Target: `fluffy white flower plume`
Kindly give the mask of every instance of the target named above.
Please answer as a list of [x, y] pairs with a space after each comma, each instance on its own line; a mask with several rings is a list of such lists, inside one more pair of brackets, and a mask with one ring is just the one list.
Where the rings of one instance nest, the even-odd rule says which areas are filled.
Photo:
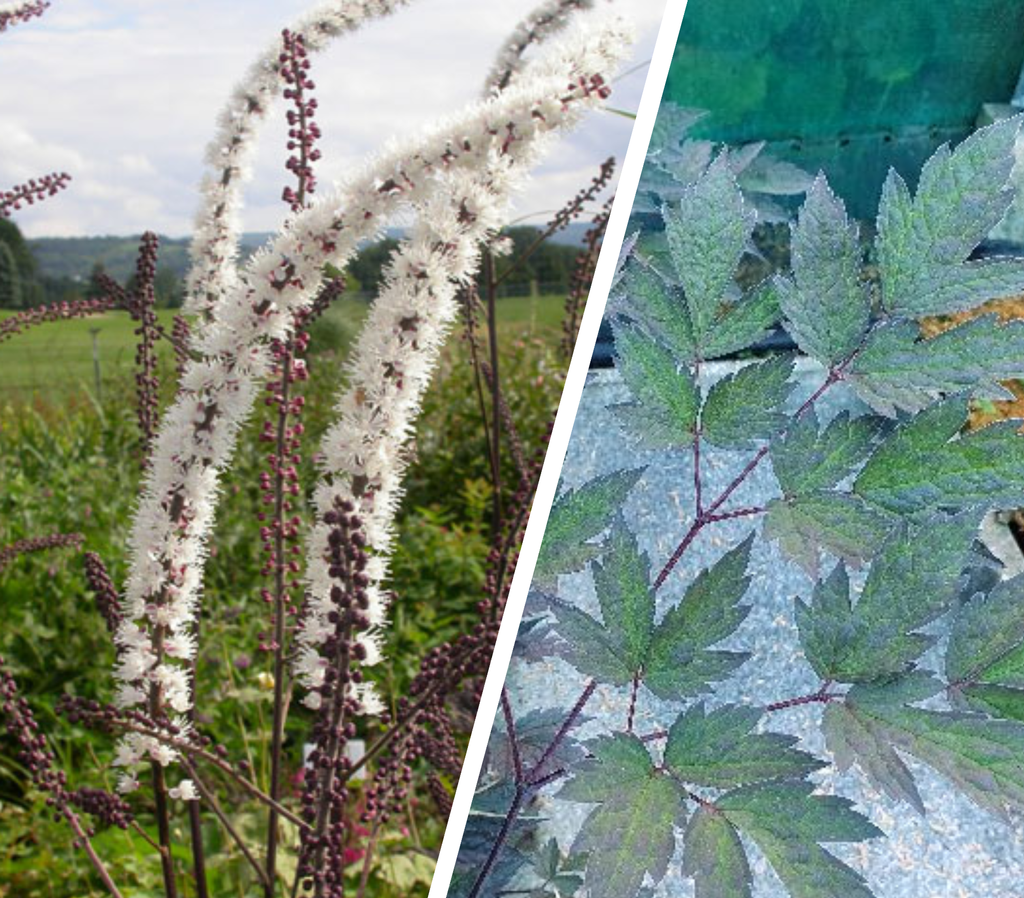
[[501, 47], [485, 83], [485, 94], [504, 90], [525, 64], [524, 54], [531, 46], [545, 41], [552, 35], [566, 27], [576, 12], [592, 8], [595, 0], [549, 0], [536, 8], [520, 22]]
[[[451, 281], [473, 268], [476, 239], [501, 224], [500, 210], [513, 178], [534, 160], [541, 135], [567, 126], [599, 102], [629, 34], [620, 22], [579, 29], [558, 50], [537, 61], [501, 95], [479, 103], [415, 141], [394, 145], [344, 186], [293, 216], [280, 235], [210, 298], [209, 314], [201, 318], [192, 347], [197, 357], [186, 365], [177, 397], [164, 415], [154, 446], [130, 536], [131, 567], [122, 603], [123, 622], [117, 631], [119, 703], [127, 708], [151, 702], [183, 713], [191, 707], [190, 685], [183, 673], [195, 652], [194, 623], [220, 475], [232, 456], [238, 429], [252, 409], [259, 383], [270, 368], [270, 340], [286, 336], [297, 312], [311, 304], [322, 285], [325, 262], [343, 268], [363, 240], [376, 235], [394, 213], [410, 206], [423, 210], [432, 230], [419, 230], [395, 262], [388, 288], [372, 310], [349, 373], [365, 386], [362, 401], [354, 390], [338, 406], [350, 433], [332, 432], [327, 475], [316, 496], [321, 508], [332, 490], [358, 492], [374, 557], [370, 571], [376, 589], [382, 577], [403, 462], [401, 452], [450, 316]], [[163, 765], [173, 760], [164, 746], [125, 738], [124, 767], [150, 758]], [[412, 353], [401, 323], [408, 312], [422, 317], [422, 354]], [[380, 379], [382, 361], [399, 359], [403, 378]], [[314, 587], [320, 589], [316, 565], [322, 532], [318, 528], [311, 541]], [[316, 677], [316, 659], [307, 653], [300, 669], [307, 684]], [[445, 207], [446, 190], [457, 190], [466, 209]], [[440, 257], [430, 235], [453, 241]], [[317, 633], [315, 610], [303, 637]], [[379, 602], [376, 621], [383, 622], [385, 606]], [[460, 219], [477, 218], [480, 227]]]
[[[325, 553], [330, 529], [322, 517], [339, 503], [350, 502], [361, 520], [374, 563], [368, 568], [369, 620], [378, 629], [386, 622], [387, 600], [382, 586], [392, 542], [392, 528], [407, 460], [405, 449], [442, 346], [458, 313], [457, 288], [476, 273], [481, 244], [507, 223], [507, 203], [541, 153], [550, 130], [571, 126], [587, 103], [546, 110], [543, 126], [529, 128], [522, 120], [509, 127], [495, 120], [491, 145], [479, 165], [440, 173], [433, 192], [417, 206], [417, 223], [392, 260], [385, 283], [351, 355], [346, 379], [347, 387], [336, 407], [337, 421], [325, 435], [321, 447], [323, 479], [314, 493], [319, 522], [310, 533], [307, 554], [309, 584], [306, 614], [299, 633], [300, 657], [295, 671], [303, 685], [314, 691], [323, 680], [324, 661], [316, 651], [336, 629], [330, 619], [336, 609], [331, 599], [332, 582]], [[523, 68], [504, 97], [524, 92], [543, 100], [549, 72], [560, 72], [584, 92], [607, 79], [617, 65], [628, 37], [620, 21], [592, 29], [580, 22], [572, 37], [543, 58]], [[365, 713], [374, 713], [378, 702], [364, 683], [357, 694]], [[363, 666], [373, 663], [378, 635], [372, 631], [363, 638], [369, 654]], [[320, 694], [310, 691], [306, 704], [319, 705]]]
[[[250, 176], [250, 162], [260, 128], [281, 91], [281, 41], [277, 40], [254, 62], [219, 115], [217, 133], [206, 149], [207, 172], [201, 184], [202, 204], [197, 216], [190, 250], [191, 266], [187, 281], [185, 313], [207, 313], [219, 296], [237, 281], [237, 259], [241, 224], [242, 188]], [[303, 16], [290, 27], [291, 32], [302, 37], [307, 51], [316, 52], [327, 46], [334, 38], [357, 29], [367, 22], [390, 14], [411, 0], [327, 0]]]

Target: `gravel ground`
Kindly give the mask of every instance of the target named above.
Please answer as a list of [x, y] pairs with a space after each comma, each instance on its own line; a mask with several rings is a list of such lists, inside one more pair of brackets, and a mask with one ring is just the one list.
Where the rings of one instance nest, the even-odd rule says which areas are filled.
[[[1008, 826], [980, 810], [929, 769], [909, 761], [928, 810], [926, 818], [876, 792], [855, 769], [840, 777], [828, 769], [816, 777], [822, 791], [835, 791], [853, 800], [889, 837], [858, 845], [831, 847], [838, 856], [863, 874], [878, 898], [1017, 898], [1024, 893], [1024, 828]], [[625, 518], [654, 562], [668, 557], [689, 524], [692, 476], [688, 452], [669, 459], [662, 453], [638, 451], [626, 441], [606, 407], [629, 398], [615, 371], [592, 371], [583, 394], [563, 472], [565, 486], [574, 486], [621, 467], [653, 463], [628, 499]], [[809, 596], [811, 580], [769, 543], [757, 541], [751, 563], [752, 586], [746, 598], [754, 607], [743, 626], [724, 647], [748, 650], [754, 654], [734, 678], [718, 686], [710, 702], [765, 703], [815, 690], [818, 680], [803, 659], [793, 619], [793, 595]], [[585, 680], [559, 658], [536, 663], [513, 662], [508, 682], [516, 709], [571, 706], [582, 690]], [[659, 613], [677, 602], [694, 576], [757, 525], [745, 520], [722, 523], [700, 536], [659, 594]], [[828, 758], [819, 729], [821, 706], [808, 705], [772, 715], [772, 728], [799, 736], [804, 749]], [[603, 731], [602, 717], [622, 729], [628, 702], [627, 690], [600, 688], [586, 711], [597, 716], [579, 732], [588, 737]], [[715, 496], [744, 465], [750, 453], [709, 453], [704, 468], [706, 495]], [[565, 802], [550, 802], [548, 829], [567, 849], [589, 807]], [[670, 725], [678, 709], [641, 691], [636, 728], [641, 733]], [[735, 507], [763, 503], [776, 490], [769, 466], [761, 466], [734, 497]], [[589, 573], [562, 578], [560, 594], [593, 614], [598, 609]], [[787, 895], [765, 860], [748, 844], [758, 898]], [[666, 878], [654, 894], [659, 898], [690, 898], [693, 886], [681, 876], [678, 852]], [[1012, 559], [1015, 546], [994, 526], [989, 528], [996, 553]], [[803, 365], [802, 385], [793, 401], [800, 402], [814, 386], [816, 374], [810, 365]], [[825, 419], [852, 401], [838, 394], [820, 413]]]

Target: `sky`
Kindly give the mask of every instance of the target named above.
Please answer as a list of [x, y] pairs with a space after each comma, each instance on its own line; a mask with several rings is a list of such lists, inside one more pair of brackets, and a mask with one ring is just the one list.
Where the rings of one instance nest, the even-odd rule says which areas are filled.
[[[204, 152], [219, 110], [251, 62], [312, 0], [55, 0], [45, 15], [0, 34], [0, 188], [55, 170], [69, 172], [74, 180], [62, 195], [15, 214], [15, 221], [27, 236], [125, 235], [148, 229], [174, 237], [191, 233]], [[418, 0], [399, 13], [338, 40], [312, 60], [324, 157], [318, 165], [319, 191], [376, 150], [388, 136], [412, 133], [438, 116], [452, 113], [479, 96], [482, 82], [504, 37], [539, 0]], [[539, 168], [515, 208], [515, 215], [539, 217], [587, 183], [604, 157], [625, 155], [632, 121], [606, 111], [592, 114]], [[280, 193], [287, 182], [284, 107], [280, 105], [263, 130], [252, 184], [246, 193], [245, 230], [276, 230], [285, 213]], [[623, 69], [640, 68], [615, 82], [611, 106], [636, 110], [665, 0], [599, 0], [633, 18], [639, 36], [633, 58]]]

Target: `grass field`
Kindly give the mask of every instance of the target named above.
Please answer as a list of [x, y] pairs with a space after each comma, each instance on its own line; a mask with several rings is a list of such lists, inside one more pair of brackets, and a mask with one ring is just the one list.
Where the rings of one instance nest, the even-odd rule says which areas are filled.
[[[101, 392], [124, 389], [133, 364], [136, 340], [133, 323], [126, 312], [113, 312], [91, 318], [40, 325], [0, 345], [0, 398], [15, 401], [47, 400], [61, 401], [74, 394], [96, 394], [96, 373], [93, 358], [93, 337], [95, 332]], [[551, 336], [559, 329], [563, 314], [563, 298], [555, 296], [505, 298], [498, 301], [499, 328], [510, 336]], [[366, 315], [367, 305], [360, 300], [343, 300], [328, 311], [319, 327], [322, 338], [332, 343], [331, 348], [343, 349], [357, 332]], [[165, 383], [172, 377], [172, 356], [169, 344], [162, 342], [160, 346], [161, 374]], [[159, 310], [159, 320], [169, 331], [174, 311]], [[11, 313], [0, 310], [0, 319]]]

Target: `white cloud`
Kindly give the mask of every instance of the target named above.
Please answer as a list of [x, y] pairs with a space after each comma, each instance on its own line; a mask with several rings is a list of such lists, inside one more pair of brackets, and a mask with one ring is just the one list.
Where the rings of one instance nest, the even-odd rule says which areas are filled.
[[[172, 5], [160, 0], [63, 0], [37, 21], [2, 35], [0, 83], [17, 86], [0, 100], [0, 185], [55, 169], [68, 169], [76, 179], [62, 196], [19, 214], [17, 222], [28, 234], [131, 233], [147, 228], [176, 235], [189, 232], [205, 145], [222, 102], [254, 56], [289, 20], [309, 6], [308, 0], [182, 0]], [[505, 0], [500, 4], [475, 0], [421, 0], [395, 16], [342, 40], [313, 61], [325, 155], [318, 172], [322, 183], [339, 176], [391, 135], [407, 133], [477, 97], [494, 53], [507, 33], [538, 0]], [[551, 207], [556, 196], [574, 193], [607, 154], [623, 155], [631, 128], [625, 119], [602, 114], [568, 140], [538, 174], [517, 211]], [[245, 227], [256, 231], [276, 227], [284, 211], [278, 199], [285, 183], [282, 112], [267, 125], [257, 162]], [[635, 60], [644, 61], [652, 49], [665, 0], [619, 0], [615, 5], [636, 19], [641, 36]], [[643, 82], [643, 72], [617, 83], [612, 104], [635, 109]]]

